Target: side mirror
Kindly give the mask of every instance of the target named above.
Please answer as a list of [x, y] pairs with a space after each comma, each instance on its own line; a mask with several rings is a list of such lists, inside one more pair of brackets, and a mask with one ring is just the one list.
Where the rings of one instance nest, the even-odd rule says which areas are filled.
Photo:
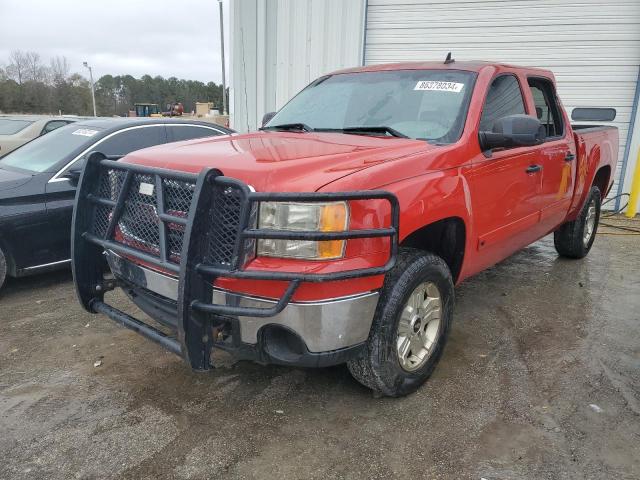
[[264, 115], [262, 119], [262, 125], [263, 127], [275, 116], [277, 112], [269, 112]]
[[527, 115], [519, 114], [502, 117], [493, 124], [492, 132], [484, 131], [479, 132], [479, 139], [482, 150], [487, 151], [497, 148], [508, 148], [526, 146], [533, 146], [543, 143], [546, 137], [546, 131], [544, 127], [537, 118]]
[[81, 175], [88, 160], [103, 159], [107, 157], [100, 152], [92, 151], [74, 163], [67, 171], [64, 175], [65, 178], [68, 178], [73, 185], [77, 185], [80, 179]]
[[73, 185], [77, 185], [81, 176], [85, 163], [84, 158], [78, 161], [70, 168], [67, 171], [64, 175], [64, 177], [70, 180]]

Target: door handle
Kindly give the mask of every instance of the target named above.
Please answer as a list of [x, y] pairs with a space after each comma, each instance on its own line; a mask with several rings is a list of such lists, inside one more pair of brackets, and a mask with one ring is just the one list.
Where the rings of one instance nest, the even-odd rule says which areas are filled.
[[540, 171], [542, 170], [542, 166], [540, 165], [531, 165], [526, 169], [526, 173], [529, 174], [535, 173]]
[[565, 157], [564, 159], [568, 162], [572, 161], [576, 158], [574, 153], [568, 152]]

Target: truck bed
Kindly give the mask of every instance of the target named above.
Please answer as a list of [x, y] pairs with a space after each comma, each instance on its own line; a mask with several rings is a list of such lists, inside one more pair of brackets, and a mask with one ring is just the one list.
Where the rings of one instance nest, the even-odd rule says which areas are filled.
[[593, 125], [575, 124], [571, 124], [573, 131], [579, 130], [581, 134], [582, 133], [604, 130], [609, 129], [613, 129], [617, 130], [617, 127], [609, 125]]
[[608, 194], [613, 183], [618, 158], [619, 142], [619, 135], [618, 128], [610, 125], [596, 125], [572, 124], [577, 151], [576, 187], [568, 219], [573, 219], [577, 214], [584, 201], [593, 182], [599, 187], [604, 197]]

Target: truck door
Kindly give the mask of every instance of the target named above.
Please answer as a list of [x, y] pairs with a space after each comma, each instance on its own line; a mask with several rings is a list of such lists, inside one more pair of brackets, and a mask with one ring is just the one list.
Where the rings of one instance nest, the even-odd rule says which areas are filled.
[[[484, 152], [474, 157], [471, 168], [470, 183], [471, 202], [473, 211], [476, 248], [479, 253], [476, 268], [481, 269], [496, 263], [536, 239], [540, 210], [539, 196], [542, 186], [542, 166], [536, 153], [529, 147], [517, 147], [489, 152]], [[491, 131], [494, 123], [498, 119], [509, 115], [526, 113], [520, 82], [516, 76], [511, 74], [503, 74], [494, 79], [487, 93], [480, 122], [479, 131]]]
[[538, 77], [529, 77], [528, 84], [534, 103], [537, 117], [546, 129], [546, 141], [541, 145], [533, 148], [540, 157], [543, 167], [542, 179], [541, 206], [541, 226], [544, 234], [558, 226], [565, 219], [571, 203], [577, 164], [576, 157], [575, 144], [566, 127], [553, 84], [550, 79]]

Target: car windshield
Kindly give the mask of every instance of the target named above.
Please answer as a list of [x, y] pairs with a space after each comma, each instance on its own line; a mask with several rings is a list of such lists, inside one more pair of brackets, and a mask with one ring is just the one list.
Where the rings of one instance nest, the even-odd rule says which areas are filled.
[[0, 135], [12, 135], [22, 130], [33, 123], [32, 121], [14, 119], [0, 118]]
[[71, 153], [83, 147], [91, 145], [96, 140], [95, 135], [99, 133], [101, 129], [94, 127], [86, 127], [76, 124], [72, 124], [55, 130], [43, 136], [37, 138], [16, 149], [0, 159], [0, 166], [8, 166], [36, 172], [53, 171], [58, 163]]
[[[348, 133], [403, 136], [431, 141], [435, 143], [452, 143], [460, 138], [476, 75], [472, 72], [451, 70], [398, 70], [339, 74], [320, 78], [304, 89], [278, 112], [266, 125], [266, 129], [278, 129], [279, 125], [289, 126], [298, 125], [300, 130], [343, 130], [347, 129]], [[371, 131], [360, 127], [372, 127]]]

